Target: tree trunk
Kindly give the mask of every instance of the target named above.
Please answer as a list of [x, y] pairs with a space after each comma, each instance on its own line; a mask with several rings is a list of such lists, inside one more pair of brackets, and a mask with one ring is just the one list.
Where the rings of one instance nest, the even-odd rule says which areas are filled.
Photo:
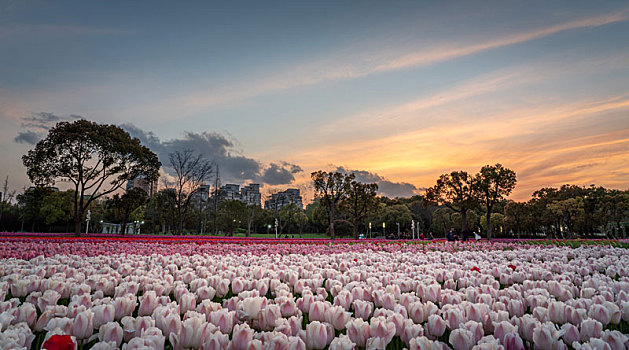
[[467, 221], [467, 209], [462, 209], [461, 212], [461, 223], [462, 231], [461, 229], [462, 237], [467, 237], [468, 230]]
[[355, 217], [353, 221], [353, 231], [354, 239], [358, 240], [359, 239], [359, 235], [358, 226], [359, 221], [357, 217]]
[[492, 233], [491, 214], [491, 210], [488, 206], [487, 211], [486, 217], [487, 223], [487, 238], [490, 239], [492, 238]]
[[331, 240], [335, 240], [334, 224], [335, 218], [335, 204], [330, 204], [329, 215], [329, 231]]
[[78, 237], [80, 237], [81, 233], [82, 220], [81, 216], [77, 215], [77, 217], [75, 217], [75, 235]]

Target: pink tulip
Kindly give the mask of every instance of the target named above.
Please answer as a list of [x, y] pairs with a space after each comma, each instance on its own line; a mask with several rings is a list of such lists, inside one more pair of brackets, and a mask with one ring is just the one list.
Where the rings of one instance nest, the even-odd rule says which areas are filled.
[[453, 346], [454, 350], [470, 350], [475, 343], [474, 338], [475, 337], [473, 333], [465, 329], [460, 328], [453, 330], [450, 334], [449, 339], [449, 343]]
[[62, 318], [55, 318], [51, 319], [48, 323], [44, 328], [44, 329], [49, 331], [53, 331], [57, 329], [61, 330], [63, 334], [70, 334], [72, 333], [74, 321], [71, 319], [64, 317], [60, 317]]
[[533, 341], [536, 348], [541, 349], [554, 349], [557, 347], [559, 335], [553, 323], [547, 322], [536, 327], [533, 334]]
[[345, 329], [346, 323], [350, 321], [351, 317], [351, 313], [345, 311], [345, 309], [341, 306], [334, 306], [328, 308], [325, 312], [324, 319], [330, 324], [331, 324], [334, 329], [339, 330]]
[[334, 335], [333, 331], [329, 327], [322, 323], [318, 321], [311, 321], [306, 327], [306, 341], [305, 341], [307, 349], [312, 350], [317, 350], [322, 349], [328, 345], [331, 341]]
[[368, 338], [370, 337], [370, 328], [368, 323], [359, 318], [351, 321], [346, 324], [347, 334], [352, 342], [353, 342], [359, 347], [364, 347]]
[[37, 299], [37, 305], [40, 311], [45, 311], [48, 306], [52, 306], [56, 305], [61, 296], [59, 293], [53, 290], [46, 290], [42, 295], [42, 296]]
[[580, 329], [580, 341], [585, 342], [592, 338], [600, 338], [602, 333], [603, 325], [599, 321], [592, 319], [587, 319], [581, 322]]
[[207, 324], [203, 318], [196, 317], [192, 317], [183, 321], [181, 326], [181, 330], [179, 334], [179, 340], [183, 348], [201, 348], [203, 344], [203, 337], [202, 339], [203, 331]]
[[382, 338], [385, 340], [387, 345], [392, 339], [395, 335], [396, 331], [395, 323], [387, 321], [384, 317], [374, 317], [370, 319], [369, 333], [370, 337]]
[[446, 322], [440, 316], [436, 315], [431, 315], [428, 319], [427, 328], [428, 332], [434, 337], [436, 338], [440, 337], [444, 334], [446, 327]]
[[260, 325], [260, 329], [265, 330], [273, 330], [275, 327], [278, 320], [282, 317], [279, 305], [270, 304], [260, 311], [258, 318], [258, 324]]
[[181, 295], [180, 300], [180, 314], [184, 314], [189, 311], [194, 311], [196, 308], [196, 295], [191, 293], [185, 293]]
[[522, 339], [519, 335], [518, 333], [506, 333], [502, 342], [503, 346], [504, 346], [505, 350], [521, 350], [525, 349], [524, 343]]
[[123, 317], [132, 315], [134, 310], [137, 305], [136, 296], [128, 294], [126, 296], [120, 297], [114, 299], [113, 304], [115, 311], [115, 320], [121, 320]]
[[122, 343], [123, 337], [123, 329], [118, 323], [114, 322], [108, 322], [108, 323], [101, 325], [99, 329], [98, 339], [102, 342], [115, 342], [117, 348]]
[[230, 334], [234, 325], [234, 320], [235, 314], [233, 311], [229, 311], [225, 309], [221, 309], [210, 313], [209, 320], [210, 322], [219, 328], [222, 333], [226, 334]]
[[628, 337], [619, 331], [614, 330], [614, 331], [607, 330], [602, 334], [601, 339], [607, 344], [608, 344], [611, 350], [622, 350], [626, 349], [626, 345], [629, 340], [629, 337]]
[[342, 335], [339, 337], [334, 339], [330, 344], [329, 349], [332, 350], [352, 350], [355, 348], [356, 344], [352, 342], [350, 338], [346, 335]]
[[321, 322], [325, 321], [325, 316], [326, 306], [325, 302], [317, 301], [312, 303], [311, 302], [308, 314], [308, 319], [311, 321], [317, 321]]
[[17, 310], [15, 317], [15, 323], [21, 322], [25, 322], [29, 327], [33, 328], [37, 320], [37, 312], [36, 308], [33, 304], [24, 302]]
[[571, 324], [567, 323], [561, 327], [562, 334], [563, 333], [561, 337], [564, 341], [564, 343], [569, 344], [571, 344], [576, 341], [577, 342], [579, 341], [580, 337], [579, 331], [577, 327]]
[[94, 314], [93, 322], [93, 326], [96, 330], [102, 325], [114, 321], [115, 313], [115, 309], [113, 305], [109, 304], [100, 305], [92, 307], [91, 311], [92, 310]]
[[214, 333], [209, 333], [204, 341], [204, 345], [203, 350], [220, 350], [227, 349], [230, 343], [229, 334], [223, 334], [220, 332], [216, 332]]
[[448, 329], [453, 330], [459, 328], [459, 325], [466, 322], [466, 320], [461, 310], [455, 308], [451, 308], [446, 311], [445, 312], [445, 319], [447, 323]]
[[245, 324], [238, 325], [234, 326], [232, 335], [232, 339], [231, 343], [232, 347], [232, 350], [246, 350], [249, 343], [253, 338], [254, 331], [245, 323]]
[[139, 297], [140, 305], [138, 311], [138, 315], [141, 316], [151, 315], [156, 307], [158, 306], [158, 300], [157, 295], [155, 291], [146, 291], [143, 295]]
[[358, 300], [354, 300], [352, 304], [354, 309], [354, 313], [357, 318], [361, 318], [364, 320], [368, 320], [371, 315], [373, 311], [373, 305], [372, 303], [368, 301]]
[[90, 310], [85, 310], [87, 311], [80, 312], [75, 318], [73, 323], [72, 334], [74, 336], [78, 339], [86, 339], [90, 337], [93, 333], [94, 328], [93, 323], [94, 313]]

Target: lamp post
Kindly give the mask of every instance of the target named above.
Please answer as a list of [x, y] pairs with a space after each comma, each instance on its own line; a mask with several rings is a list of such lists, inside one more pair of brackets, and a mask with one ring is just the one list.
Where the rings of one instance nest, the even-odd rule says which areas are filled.
[[411, 224], [412, 232], [412, 238], [414, 241], [415, 237], [415, 223], [413, 219]]
[[383, 230], [383, 234], [385, 237], [386, 239], [386, 229], [385, 231], [386, 227], [386, 223], [384, 221], [382, 225]]
[[396, 222], [397, 228], [397, 237], [399, 240], [400, 236], [400, 226], [399, 222]]
[[88, 210], [86, 217], [86, 234], [90, 233], [89, 232], [89, 224], [91, 217], [91, 210]]
[[278, 236], [278, 220], [276, 217], [275, 222], [275, 237], [277, 240]]
[[373, 223], [369, 222], [369, 237], [371, 240], [372, 236], [371, 232], [372, 228], [372, 224]]

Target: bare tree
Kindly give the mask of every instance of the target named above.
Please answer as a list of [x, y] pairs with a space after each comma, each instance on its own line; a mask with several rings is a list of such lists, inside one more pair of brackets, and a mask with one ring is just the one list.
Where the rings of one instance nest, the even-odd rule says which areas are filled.
[[195, 154], [191, 149], [186, 149], [182, 151], [179, 151], [169, 154], [170, 165], [175, 173], [175, 180], [171, 188], [175, 190], [176, 196], [175, 201], [178, 223], [177, 234], [182, 234], [184, 229], [185, 220], [192, 200], [203, 184], [210, 179], [213, 170], [213, 166], [211, 161], [205, 159], [202, 154]]
[[9, 204], [12, 200], [15, 195], [15, 191], [10, 191], [9, 193], [8, 182], [8, 176], [6, 176], [2, 189], [2, 192], [0, 192], [0, 229], [2, 226], [2, 221], [5, 209], [5, 204]]

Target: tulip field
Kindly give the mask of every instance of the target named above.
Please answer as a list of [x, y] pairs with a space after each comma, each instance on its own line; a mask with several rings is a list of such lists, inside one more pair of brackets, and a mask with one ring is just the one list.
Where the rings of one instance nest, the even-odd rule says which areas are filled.
[[481, 241], [475, 242], [353, 240], [307, 240], [233, 239], [210, 237], [105, 237], [16, 236], [0, 235], [0, 349], [234, 349], [458, 349], [627, 349], [629, 345], [629, 253], [627, 241]]

